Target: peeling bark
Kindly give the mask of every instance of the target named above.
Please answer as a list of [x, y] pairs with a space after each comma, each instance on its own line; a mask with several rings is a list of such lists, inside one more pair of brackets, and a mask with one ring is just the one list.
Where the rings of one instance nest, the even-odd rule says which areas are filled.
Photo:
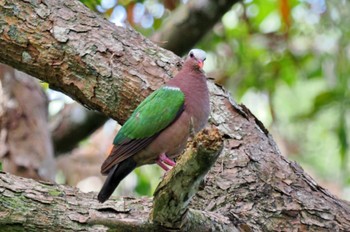
[[[101, 111], [122, 123], [141, 100], [176, 72], [181, 64], [180, 59], [169, 52], [158, 47], [131, 29], [117, 27], [93, 13], [75, 1], [56, 1], [50, 0], [35, 2], [12, 1], [0, 2], [0, 44], [4, 49], [0, 49], [0, 61], [14, 66], [50, 83], [50, 86], [57, 88], [89, 107]], [[237, 105], [222, 88], [209, 81], [208, 85], [211, 93], [211, 114], [210, 123], [218, 128], [225, 138], [223, 152], [207, 176], [204, 189], [198, 192], [191, 202], [192, 209], [212, 215], [219, 215], [229, 220], [234, 231], [236, 225], [241, 231], [350, 231], [350, 203], [338, 199], [320, 186], [295, 163], [289, 161], [281, 155], [271, 136], [259, 120], [254, 117], [243, 105]], [[124, 223], [129, 223], [129, 229], [141, 225], [150, 230], [149, 224], [143, 220], [141, 209], [137, 214], [133, 211], [117, 213], [105, 222], [112, 224], [118, 218], [124, 217]], [[137, 207], [143, 208], [150, 205], [148, 200], [143, 205], [141, 198]], [[130, 220], [127, 216], [134, 216], [142, 220]], [[93, 209], [95, 202], [88, 202]], [[7, 194], [5, 189], [2, 195]]]

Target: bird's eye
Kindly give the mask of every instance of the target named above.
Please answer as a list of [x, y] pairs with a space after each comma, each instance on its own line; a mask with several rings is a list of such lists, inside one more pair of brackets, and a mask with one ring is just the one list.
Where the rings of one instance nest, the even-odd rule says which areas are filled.
[[205, 57], [203, 60], [203, 63], [206, 59]]
[[191, 51], [190, 56], [192, 59], [194, 56], [194, 55]]

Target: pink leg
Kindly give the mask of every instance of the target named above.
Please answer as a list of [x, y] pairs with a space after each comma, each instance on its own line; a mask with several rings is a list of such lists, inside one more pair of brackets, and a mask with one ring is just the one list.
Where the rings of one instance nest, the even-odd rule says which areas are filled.
[[171, 166], [175, 166], [176, 164], [174, 161], [167, 157], [165, 153], [162, 153], [159, 157], [159, 158], [158, 160], [165, 163], [166, 164]]
[[169, 169], [164, 163], [163, 164], [161, 160], [157, 160], [157, 162], [156, 162], [161, 168], [167, 172], [168, 170], [169, 172]]

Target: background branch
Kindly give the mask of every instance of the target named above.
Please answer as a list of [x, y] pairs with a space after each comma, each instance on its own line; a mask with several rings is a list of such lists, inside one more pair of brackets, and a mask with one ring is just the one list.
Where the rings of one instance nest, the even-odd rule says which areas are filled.
[[154, 41], [164, 48], [171, 51], [180, 56], [186, 53], [202, 39], [213, 27], [221, 18], [238, 0], [224, 0], [220, 1], [212, 0], [191, 0], [186, 4], [184, 4], [177, 8], [167, 20], [163, 23], [161, 27], [152, 37], [152, 41]]
[[97, 129], [103, 125], [109, 118], [99, 112], [89, 110], [76, 103], [71, 104], [66, 104], [59, 114], [55, 115], [55, 116], [50, 122], [50, 126], [52, 134], [53, 143], [55, 148], [56, 156], [61, 154], [65, 152], [71, 151], [80, 141], [86, 138], [90, 135]]

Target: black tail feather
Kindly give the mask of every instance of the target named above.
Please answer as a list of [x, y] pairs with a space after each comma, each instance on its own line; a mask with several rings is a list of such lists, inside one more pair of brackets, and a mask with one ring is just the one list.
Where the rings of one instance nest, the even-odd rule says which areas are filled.
[[136, 168], [136, 162], [131, 158], [133, 157], [129, 157], [129, 158], [116, 165], [111, 169], [105, 182], [97, 197], [99, 202], [103, 203], [104, 202], [110, 197], [119, 184], [121, 180], [122, 180], [130, 173]]

